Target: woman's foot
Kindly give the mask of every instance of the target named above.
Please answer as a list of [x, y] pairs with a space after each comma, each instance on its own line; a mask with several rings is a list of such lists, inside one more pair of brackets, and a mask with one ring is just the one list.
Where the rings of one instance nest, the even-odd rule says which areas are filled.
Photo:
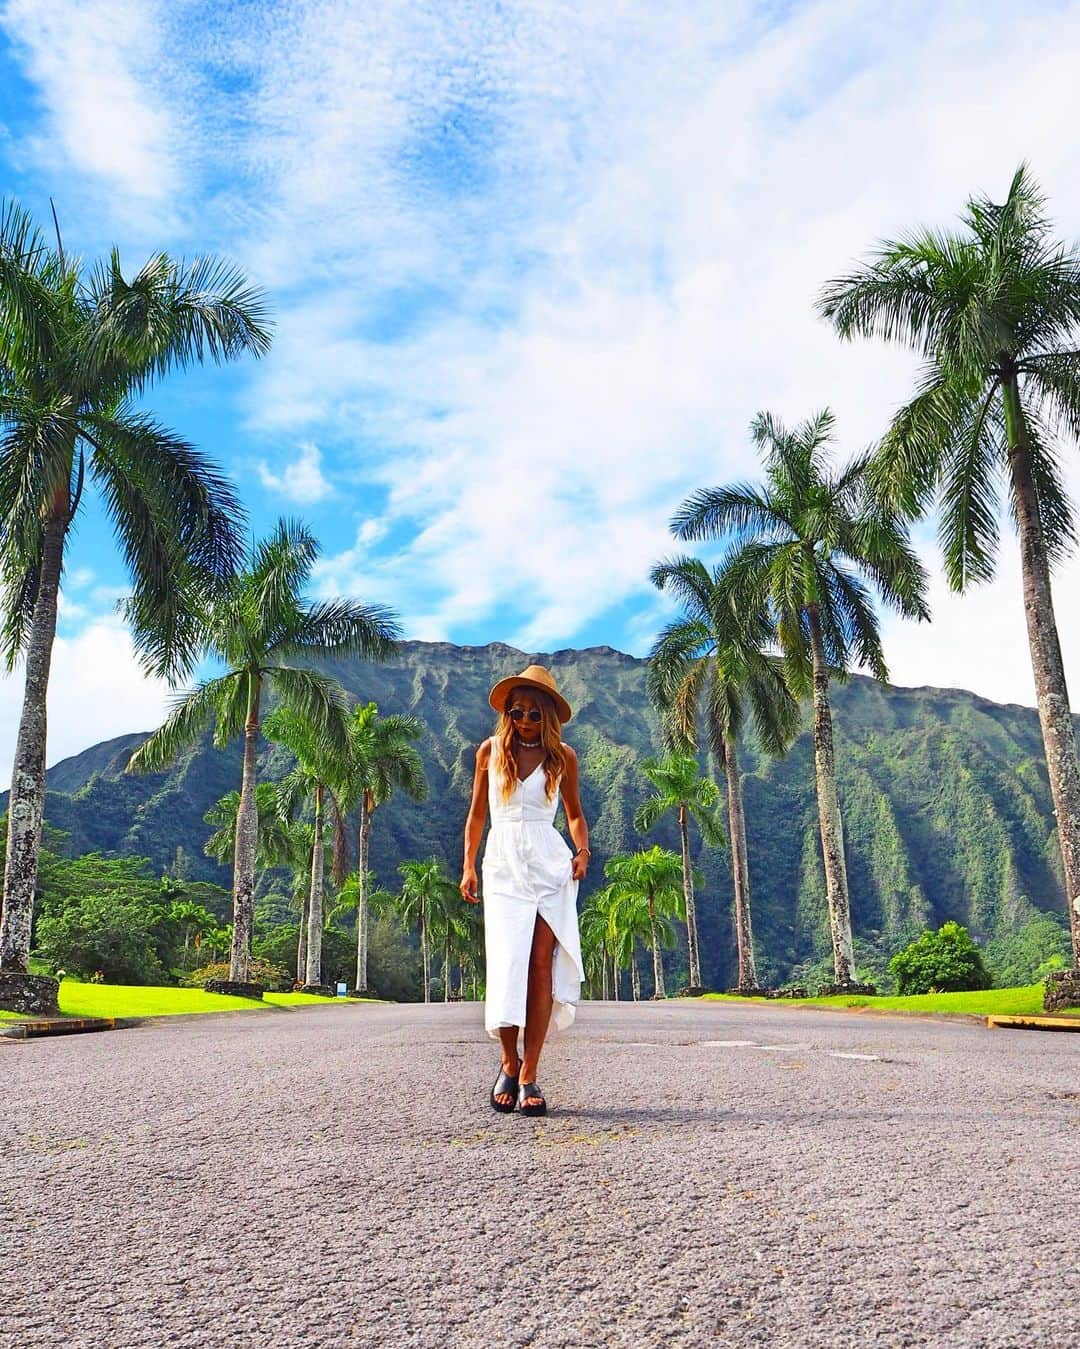
[[523, 1073], [518, 1092], [519, 1107], [522, 1114], [528, 1116], [540, 1116], [546, 1114], [546, 1100], [535, 1082], [526, 1081]]
[[513, 1110], [516, 1104], [517, 1092], [517, 1087], [520, 1071], [520, 1060], [516, 1058], [508, 1058], [504, 1055], [501, 1067], [501, 1077], [496, 1083], [496, 1088], [503, 1087], [501, 1091], [493, 1089], [491, 1099], [493, 1106], [507, 1113]]

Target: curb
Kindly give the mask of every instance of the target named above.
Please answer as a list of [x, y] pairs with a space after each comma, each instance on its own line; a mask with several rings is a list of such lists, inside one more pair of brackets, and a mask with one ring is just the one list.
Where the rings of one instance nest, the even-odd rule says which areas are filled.
[[1080, 1031], [1080, 1017], [1071, 1017], [1033, 1014], [1031, 1015], [998, 1015], [986, 1017], [986, 1024], [988, 1028], [1019, 1029], [1029, 1029], [1051, 1031]]
[[61, 1016], [31, 1019], [0, 1023], [0, 1035], [16, 1039], [44, 1038], [53, 1036], [88, 1033], [112, 1030], [139, 1023], [132, 1018], [82, 1018]]

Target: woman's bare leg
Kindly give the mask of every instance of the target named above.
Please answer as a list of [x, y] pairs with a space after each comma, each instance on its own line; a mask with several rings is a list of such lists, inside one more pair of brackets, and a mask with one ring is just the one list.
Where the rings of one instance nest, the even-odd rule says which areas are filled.
[[[502, 1048], [502, 1071], [513, 1077], [518, 1077], [520, 1066], [520, 1059], [518, 1053], [518, 1047], [519, 1027], [515, 1026], [499, 1027], [499, 1036]], [[516, 1100], [513, 1094], [507, 1093], [498, 1093], [494, 1098], [496, 1102], [503, 1105], [516, 1104]]]
[[[550, 926], [538, 915], [536, 919], [530, 957], [528, 981], [524, 1052], [521, 1064], [520, 1082], [535, 1082], [541, 1053], [548, 1029], [552, 1007], [552, 968], [556, 937]], [[541, 1097], [528, 1097], [524, 1104], [540, 1104]]]

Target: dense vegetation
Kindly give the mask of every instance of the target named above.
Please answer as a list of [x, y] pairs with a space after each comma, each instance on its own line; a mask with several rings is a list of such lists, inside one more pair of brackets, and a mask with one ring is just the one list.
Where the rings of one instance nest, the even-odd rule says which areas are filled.
[[[858, 677], [834, 690], [837, 753], [859, 970], [887, 987], [886, 960], [926, 928], [960, 921], [987, 952], [988, 965], [1011, 983], [1028, 981], [1054, 952], [1066, 955], [1062, 884], [1037, 716], [1033, 709], [1000, 705], [957, 691], [895, 689]], [[491, 730], [486, 691], [499, 676], [526, 663], [523, 654], [501, 644], [469, 648], [406, 641], [388, 663], [336, 662], [329, 668], [353, 696], [377, 701], [381, 713], [410, 712], [427, 728], [417, 744], [432, 795], [422, 806], [401, 795], [386, 806], [371, 842], [371, 864], [380, 885], [396, 889], [400, 861], [436, 855], [457, 868], [475, 745]], [[239, 780], [239, 747], [215, 750], [205, 738], [166, 772], [134, 778], [122, 771], [141, 735], [132, 735], [93, 748], [49, 770], [48, 821], [69, 833], [66, 846], [74, 854], [96, 849], [149, 858], [156, 874], [172, 868], [180, 845], [193, 877], [228, 887], [230, 872], [203, 855], [204, 812]], [[739, 751], [743, 768], [758, 974], [764, 984], [832, 977], [809, 732], [805, 728], [786, 759], [768, 758], [749, 737]], [[594, 858], [581, 900], [604, 884], [603, 866], [611, 855], [657, 842], [678, 850], [678, 824], [670, 817], [643, 837], [633, 829], [632, 815], [652, 789], [640, 771], [641, 760], [659, 750], [658, 727], [645, 690], [645, 662], [604, 647], [543, 656], [577, 710], [567, 733], [581, 759], [583, 804], [590, 820]], [[737, 975], [730, 865], [726, 851], [705, 849], [693, 830], [690, 843], [703, 880], [697, 895], [704, 982], [713, 988], [733, 985]], [[281, 777], [292, 764], [279, 746], [261, 746], [260, 776]], [[685, 981], [685, 947], [666, 954], [674, 988]], [[257, 914], [280, 881], [271, 872], [260, 880]]]

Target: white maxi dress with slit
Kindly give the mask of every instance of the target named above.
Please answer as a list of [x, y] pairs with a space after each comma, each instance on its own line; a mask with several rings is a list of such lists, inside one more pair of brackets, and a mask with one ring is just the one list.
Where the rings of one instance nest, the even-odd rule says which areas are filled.
[[488, 773], [490, 827], [482, 864], [486, 966], [485, 1027], [494, 1039], [500, 1026], [524, 1026], [530, 953], [537, 916], [542, 917], [554, 933], [552, 1030], [564, 1030], [573, 1023], [584, 976], [576, 904], [579, 883], [571, 875], [572, 853], [553, 823], [559, 802], [558, 790], [551, 802], [547, 798], [542, 765], [517, 783], [508, 801], [503, 800], [494, 767]]

